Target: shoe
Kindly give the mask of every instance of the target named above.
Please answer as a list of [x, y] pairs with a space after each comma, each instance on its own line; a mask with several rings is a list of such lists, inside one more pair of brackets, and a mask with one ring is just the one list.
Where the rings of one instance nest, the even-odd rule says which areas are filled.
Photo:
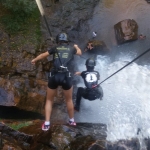
[[76, 126], [76, 122], [70, 121], [69, 119], [69, 125], [74, 126]]
[[79, 110], [79, 106], [75, 106], [74, 109], [75, 111], [79, 112], [80, 108]]
[[45, 125], [45, 123], [43, 123], [42, 126], [42, 130], [45, 131], [49, 130], [50, 129], [50, 125]]

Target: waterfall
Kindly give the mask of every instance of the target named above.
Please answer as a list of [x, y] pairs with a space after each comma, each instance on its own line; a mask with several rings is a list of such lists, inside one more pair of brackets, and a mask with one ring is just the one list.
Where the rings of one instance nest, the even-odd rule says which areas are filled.
[[[150, 136], [150, 94], [150, 52], [145, 55], [116, 74], [103, 83], [101, 85], [104, 91], [104, 97], [102, 101], [98, 100], [93, 101], [89, 101], [82, 98], [80, 112], [75, 112], [75, 118], [77, 122], [82, 122], [103, 123], [107, 124], [107, 141], [116, 141], [120, 139], [128, 139], [136, 137], [140, 140], [141, 148], [145, 149], [145, 145], [143, 143], [143, 139]], [[101, 81], [102, 81], [138, 56], [146, 50], [150, 48], [149, 40], [150, 30], [149, 26], [150, 16], [150, 4], [147, 3], [146, 0], [123, 0], [102, 0], [96, 7], [93, 13], [93, 17], [88, 22], [90, 27], [87, 36], [91, 38], [92, 31], [97, 31], [97, 39], [104, 41], [110, 50], [110, 53], [102, 56], [102, 55], [97, 56], [97, 64], [94, 70], [98, 70], [101, 76]], [[116, 43], [113, 26], [120, 21], [125, 19], [134, 19], [138, 23], [139, 29], [139, 34], [142, 33], [148, 37], [142, 41], [139, 40], [121, 45], [118, 46]], [[81, 60], [79, 64], [78, 71], [85, 71], [85, 60]], [[85, 87], [83, 80], [79, 76], [80, 80], [77, 86]]]

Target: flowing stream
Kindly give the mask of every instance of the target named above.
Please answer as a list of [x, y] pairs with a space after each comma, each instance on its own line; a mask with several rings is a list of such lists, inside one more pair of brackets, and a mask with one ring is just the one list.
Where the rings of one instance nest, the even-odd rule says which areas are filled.
[[[103, 83], [101, 85], [104, 91], [104, 98], [102, 101], [98, 100], [93, 101], [89, 101], [82, 99], [81, 104], [81, 110], [79, 113], [75, 113], [75, 118], [77, 122], [88, 122], [103, 123], [107, 124], [108, 131], [107, 132], [107, 140], [112, 141], [116, 141], [120, 139], [128, 139], [133, 137], [137, 137], [140, 139], [150, 136], [150, 94], [150, 52], [149, 52], [136, 61]], [[96, 7], [91, 20], [89, 20], [90, 32], [86, 35], [90, 37], [92, 32], [95, 31], [97, 32], [97, 39], [103, 40], [109, 48], [111, 50], [110, 53], [104, 56], [101, 55], [97, 56], [97, 65], [95, 69], [100, 71], [101, 77], [101, 81], [109, 76], [132, 60], [146, 50], [150, 48], [150, 28], [149, 24], [150, 20], [150, 3], [148, 3], [144, 0], [102, 0]], [[120, 21], [125, 19], [134, 19], [138, 24], [139, 28], [138, 32], [146, 35], [146, 40], [139, 40], [121, 45], [117, 46], [115, 39], [114, 30], [113, 26]], [[81, 71], [85, 70], [85, 60], [81, 60], [80, 65], [78, 69]], [[84, 86], [83, 81], [79, 76], [81, 82], [77, 86]], [[144, 148], [142, 141], [141, 139], [141, 147]], [[138, 135], [138, 129], [141, 129]]]

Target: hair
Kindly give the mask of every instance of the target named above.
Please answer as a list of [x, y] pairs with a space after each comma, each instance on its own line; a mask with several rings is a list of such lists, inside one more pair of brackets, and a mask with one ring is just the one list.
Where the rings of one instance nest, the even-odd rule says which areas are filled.
[[58, 44], [61, 44], [59, 45], [66, 43], [64, 44], [69, 44], [69, 42], [67, 41], [59, 41]]
[[86, 66], [88, 72], [89, 71], [93, 71], [94, 70], [94, 66]]

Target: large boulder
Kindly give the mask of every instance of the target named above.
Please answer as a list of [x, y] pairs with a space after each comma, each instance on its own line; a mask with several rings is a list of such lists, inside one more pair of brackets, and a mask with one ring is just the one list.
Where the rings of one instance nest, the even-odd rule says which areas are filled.
[[138, 26], [135, 20], [131, 19], [127, 19], [122, 21], [121, 21], [114, 25], [115, 34], [116, 38], [118, 44], [122, 44], [127, 42], [137, 40], [138, 38]]

